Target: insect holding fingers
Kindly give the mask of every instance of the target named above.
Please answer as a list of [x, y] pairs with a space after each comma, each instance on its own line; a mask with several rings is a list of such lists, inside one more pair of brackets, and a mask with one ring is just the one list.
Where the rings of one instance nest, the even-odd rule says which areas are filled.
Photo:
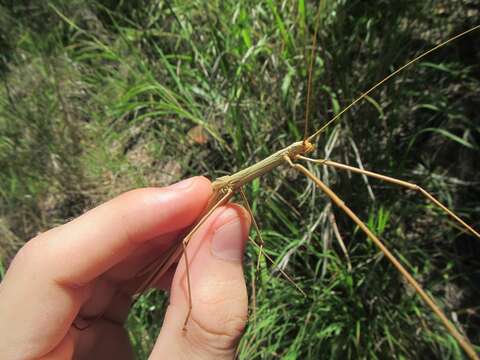
[[[221, 105], [210, 99], [213, 108], [221, 109], [223, 132], [234, 155], [222, 151], [223, 163], [215, 164], [233, 175], [218, 179], [219, 188], [229, 185], [230, 177], [241, 173], [242, 182], [253, 179], [237, 168], [247, 167], [262, 157], [269, 158], [271, 146], [285, 148], [287, 137], [265, 135], [269, 142], [259, 135], [290, 131], [289, 139], [301, 140], [300, 122], [306, 101], [299, 101], [308, 86], [302, 75], [312, 74], [310, 135], [323, 130], [315, 155], [419, 183], [449, 204], [453, 203], [447, 194], [457, 179], [450, 176], [442, 182], [432, 171], [432, 158], [442, 158], [442, 147], [459, 147], [476, 151], [473, 139], [451, 124], [461, 117], [465, 129], [473, 129], [463, 122], [468, 117], [457, 112], [461, 106], [449, 107], [455, 100], [443, 93], [439, 83], [447, 89], [464, 76], [469, 78], [470, 69], [443, 64], [435, 55], [416, 64], [411, 73], [402, 72], [372, 93], [363, 93], [364, 101], [346, 109], [340, 121], [329, 123], [319, 119], [333, 118], [341, 112], [339, 103], [348, 104], [362, 91], [405, 63], [436, 43], [460, 32], [431, 33], [426, 27], [409, 32], [409, 16], [418, 9], [399, 4], [378, 12], [357, 2], [349, 8], [340, 4], [319, 21], [320, 28], [316, 26], [317, 8], [307, 3], [305, 12], [299, 5], [299, 18], [291, 24], [303, 23], [297, 33], [285, 31], [286, 15], [282, 15], [272, 1], [268, 3], [279, 29], [270, 40], [271, 59], [267, 57], [264, 68], [258, 69], [262, 82], [248, 75], [265, 49], [252, 43], [248, 49], [248, 38], [254, 34], [242, 28], [248, 20], [238, 21], [246, 49], [235, 78], [229, 78], [229, 61], [221, 53], [217, 58], [219, 82], [217, 89], [207, 88], [225, 101]], [[266, 242], [265, 251], [279, 260], [279, 266], [293, 276], [309, 296], [304, 300], [287, 284], [270, 279], [261, 283], [258, 296], [258, 327], [249, 327], [240, 347], [240, 354], [261, 353], [272, 345], [284, 356], [295, 343], [301, 344], [294, 354], [318, 354], [323, 348], [338, 356], [373, 357], [389, 351], [400, 356], [417, 357], [458, 351], [458, 345], [419, 302], [394, 269], [389, 267], [354, 226], [326, 200], [321, 200], [311, 184], [284, 169], [289, 166], [277, 168], [275, 179], [266, 174], [261, 183], [254, 180], [253, 190], [247, 189]], [[460, 284], [469, 278], [459, 277], [445, 283], [434, 276], [438, 271], [455, 278], [455, 270], [465, 262], [460, 255], [451, 260], [438, 247], [456, 248], [451, 243], [472, 241], [460, 227], [456, 228], [433, 207], [427, 206], [408, 191], [391, 190], [373, 181], [311, 166], [311, 170], [332, 186], [374, 230], [392, 246], [394, 253], [442, 303], [449, 288], [472, 289]], [[307, 60], [310, 51], [305, 51], [304, 64], [313, 63], [310, 71], [287, 73], [282, 77], [268, 76], [276, 71], [275, 65], [280, 61], [289, 69], [289, 56], [295, 53], [294, 36], [315, 35], [319, 37], [317, 53]], [[453, 321], [464, 326], [463, 331], [471, 332], [474, 316], [466, 293], [467, 309], [462, 308], [461, 302], [442, 304], [453, 312]], [[337, 254], [329, 219], [340, 229], [335, 237], [342, 237], [353, 265], [350, 272], [341, 253]], [[268, 90], [268, 96], [256, 101], [246, 94], [250, 82], [257, 88], [274, 86], [273, 78], [278, 80], [277, 92]], [[365, 188], [385, 205], [379, 207], [361, 195]], [[355, 28], [353, 18], [366, 15], [371, 20]], [[248, 266], [257, 267], [256, 250], [250, 249]], [[247, 11], [260, 24], [263, 20], [239, 4], [238, 18]], [[371, 66], [362, 58], [368, 56], [380, 59]], [[245, 163], [228, 169], [224, 163], [234, 161]], [[295, 341], [282, 340], [287, 333], [296, 333]], [[266, 126], [255, 118], [272, 119]], [[390, 16], [398, 22], [381, 23]], [[224, 36], [213, 28], [209, 34]], [[461, 83], [469, 92], [468, 81]], [[291, 85], [297, 79], [297, 90]], [[469, 210], [461, 207], [461, 215]], [[305, 43], [308, 50], [313, 42]], [[426, 150], [426, 157], [419, 154]]]
[[[420, 184], [470, 223], [478, 220], [475, 196], [467, 196], [479, 178], [469, 160], [478, 154], [478, 132], [470, 119], [476, 103], [476, 33], [459, 39], [391, 79], [326, 127], [321, 129], [360, 93], [435, 44], [477, 23], [467, 2], [453, 6], [425, 1], [381, 1], [382, 5], [363, 1], [322, 1], [318, 4], [301, 0], [297, 2], [194, 2], [189, 6], [177, 0], [159, 10], [147, 8], [158, 20], [132, 28], [130, 21], [122, 34], [128, 50], [144, 60], [138, 68], [129, 61], [119, 62], [119, 79], [128, 74], [122, 99], [128, 106], [111, 106], [109, 116], [142, 125], [140, 136], [153, 136], [160, 150], [156, 158], [182, 165], [183, 175], [203, 173], [217, 179], [221, 190], [229, 178], [297, 140], [302, 142], [302, 128], [311, 136], [318, 130], [323, 130], [310, 157], [326, 159]], [[457, 345], [394, 270], [351, 221], [315, 189], [314, 185], [289, 168], [282, 159], [280, 166], [244, 187], [265, 241], [264, 252], [278, 261], [277, 266], [291, 275], [308, 296], [302, 298], [292, 286], [267, 271], [255, 248], [249, 248], [246, 259], [247, 273], [258, 278], [257, 326], [249, 326], [239, 348], [240, 358], [304, 357], [327, 353], [334, 357], [372, 358], [391, 353], [393, 357], [416, 358], [460, 353]], [[469, 236], [439, 211], [409, 191], [400, 191], [375, 181], [323, 166], [302, 163], [335, 191], [382, 240], [433, 296], [475, 344], [476, 314], [474, 278], [475, 260], [467, 255], [478, 250]], [[183, 142], [181, 136], [200, 124], [211, 140]], [[140, 302], [135, 311], [150, 311], [150, 304]], [[351, 265], [337, 243], [343, 242]], [[113, 50], [104, 55], [106, 60], [113, 61]], [[310, 118], [310, 125], [304, 126], [304, 118]]]
[[[1, 72], [6, 97], [0, 106], [7, 132], [2, 135], [0, 155], [8, 170], [1, 172], [2, 197], [7, 199], [2, 217], [12, 218], [10, 229], [19, 229], [22, 239], [47, 227], [46, 218], [54, 217], [52, 226], [80, 213], [85, 207], [135, 187], [165, 185], [183, 177], [202, 174], [216, 180], [217, 197], [212, 204], [228, 200], [231, 187], [250, 180], [243, 188], [262, 235], [250, 234], [261, 247], [248, 247], [245, 264], [249, 286], [256, 285], [256, 322], [249, 325], [239, 347], [239, 358], [461, 358], [460, 347], [398, 273], [352, 220], [310, 181], [279, 157], [263, 168], [253, 169], [258, 178], [242, 171], [277, 152], [320, 131], [320, 138], [311, 139], [317, 149], [307, 155], [321, 164], [289, 156], [291, 162], [307, 169], [342, 199], [437, 302], [450, 321], [475, 344], [480, 344], [478, 297], [479, 244], [466, 229], [411, 187], [400, 189], [369, 176], [372, 172], [420, 186], [478, 231], [479, 226], [478, 117], [479, 60], [478, 31], [461, 37], [414, 63], [350, 107], [357, 96], [428, 49], [480, 23], [477, 3], [470, 0], [363, 1], [359, 0], [232, 1], [170, 0], [135, 2], [57, 2], [45, 5], [2, 7], [1, 21], [10, 36], [2, 37], [2, 48], [19, 50], [8, 54]], [[161, 323], [163, 295], [152, 292], [138, 299], [129, 319], [129, 329], [138, 347], [148, 353]], [[158, 276], [183, 255], [188, 255], [188, 234], [160, 260], [143, 265], [138, 277]], [[31, 28], [29, 21], [15, 21], [17, 15], [29, 13], [37, 20]], [[288, 275], [308, 296], [302, 296], [282, 275]], [[270, 267], [267, 256], [277, 263]]]
[[[346, 165], [337, 163], [327, 160], [314, 160], [302, 156], [313, 151], [314, 147], [310, 142], [349, 109], [369, 95], [374, 90], [412, 64], [445, 45], [480, 28], [480, 25], [459, 34], [423, 53], [393, 72], [361, 95], [312, 135], [308, 137], [308, 107], [309, 101], [307, 101], [307, 114], [306, 118], [304, 140], [293, 144], [273, 154], [261, 161], [234, 174], [221, 177], [213, 183], [214, 192], [207, 208], [197, 224], [187, 234], [179, 245], [174, 245], [176, 250], [172, 253], [166, 264], [162, 263], [158, 269], [142, 288], [146, 288], [152, 282], [156, 280], [157, 274], [161, 274], [175, 261], [183, 254], [185, 260], [187, 276], [189, 308], [184, 325], [185, 329], [192, 311], [192, 304], [187, 251], [187, 244], [194, 233], [215, 209], [230, 199], [235, 190], [241, 190], [242, 197], [249, 211], [253, 215], [249, 204], [242, 189], [243, 185], [273, 170], [284, 162], [310, 179], [341, 209], [351, 218], [354, 222], [373, 242], [421, 298], [430, 309], [439, 319], [469, 357], [473, 359], [479, 358], [471, 343], [456, 328], [430, 296], [383, 243], [334, 192], [310, 171], [303, 166], [292, 162], [298, 159], [310, 161], [370, 176], [409, 189], [418, 191], [436, 206], [448, 214], [469, 232], [480, 240], [480, 234], [423, 188], [408, 182]], [[308, 97], [310, 94], [312, 72], [310, 68], [308, 82]], [[262, 236], [254, 219], [255, 228], [259, 237]]]

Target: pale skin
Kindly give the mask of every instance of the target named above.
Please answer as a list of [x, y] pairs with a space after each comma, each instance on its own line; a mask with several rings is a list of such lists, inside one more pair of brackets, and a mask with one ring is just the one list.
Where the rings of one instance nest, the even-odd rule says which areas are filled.
[[[212, 191], [210, 182], [202, 177], [194, 177], [171, 187], [138, 189], [124, 194], [90, 211], [68, 223], [41, 234], [28, 242], [19, 252], [12, 262], [0, 287], [0, 359], [101, 359], [105, 358], [130, 359], [134, 358], [126, 331], [123, 326], [130, 307], [131, 297], [142, 280], [135, 276], [145, 264], [160, 255], [177, 239], [177, 235], [195, 221], [206, 205]], [[193, 236], [188, 246], [188, 255], [191, 286], [192, 312], [185, 331], [183, 325], [188, 308], [188, 296], [186, 288], [186, 268], [183, 258], [153, 286], [170, 291], [170, 301], [160, 333], [149, 359], [175, 358], [202, 359], [232, 359], [246, 323], [248, 298], [242, 268], [242, 259], [251, 221], [247, 212], [241, 206], [230, 204], [217, 208]], [[83, 321], [79, 318], [97, 317], [85, 330], [79, 330], [72, 324]]]

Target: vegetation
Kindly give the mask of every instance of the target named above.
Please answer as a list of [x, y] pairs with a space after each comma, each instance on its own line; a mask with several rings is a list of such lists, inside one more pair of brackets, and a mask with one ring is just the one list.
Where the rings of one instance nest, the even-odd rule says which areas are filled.
[[[460, 32], [480, 23], [480, 8], [474, 0], [348, 1], [344, 0], [176, 1], [56, 1], [0, 0], [0, 260], [2, 269], [24, 241], [41, 231], [57, 225], [126, 190], [143, 186], [161, 186], [198, 173], [213, 178], [239, 170], [302, 137], [306, 105], [307, 70], [318, 15], [317, 50], [314, 61], [310, 129], [318, 128], [362, 92], [419, 53]], [[240, 359], [273, 358], [463, 358], [457, 344], [362, 233], [304, 178], [285, 167], [254, 182], [246, 190], [266, 241], [267, 250], [309, 295], [303, 298], [292, 285], [280, 278], [274, 266], [262, 259], [259, 272], [256, 268], [258, 252], [254, 246], [248, 249], [245, 266], [248, 282], [257, 281], [257, 316], [248, 327], [239, 348]], [[474, 32], [429, 56], [389, 82], [327, 129], [318, 142], [314, 156], [327, 158], [421, 184], [478, 229], [480, 224], [480, 124], [478, 115], [480, 75], [479, 32]], [[317, 166], [308, 166], [328, 184], [379, 234], [474, 344], [480, 344], [478, 299], [480, 295], [480, 243], [451, 222], [449, 218], [414, 193], [359, 176]], [[136, 305], [128, 324], [139, 358], [146, 358], [162, 321], [164, 295], [151, 292]], [[340, 247], [339, 236], [347, 247], [348, 259]]]

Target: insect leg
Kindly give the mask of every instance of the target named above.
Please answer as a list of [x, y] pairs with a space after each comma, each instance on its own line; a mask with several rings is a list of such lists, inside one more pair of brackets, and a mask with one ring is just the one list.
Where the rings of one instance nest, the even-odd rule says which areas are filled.
[[299, 155], [298, 158], [303, 160], [337, 168], [350, 171], [379, 179], [380, 180], [400, 186], [409, 189], [416, 191], [424, 196], [428, 200], [436, 206], [445, 212], [477, 238], [480, 239], [480, 233], [474, 229], [452, 211], [444, 205], [431, 194], [420, 186], [416, 184], [380, 174], [358, 168], [343, 164], [328, 160], [318, 159], [313, 159]]
[[426, 292], [421, 286], [388, 249], [383, 243], [358, 217], [334, 192], [312, 173], [302, 165], [294, 163], [287, 155], [284, 160], [292, 167], [306, 176], [314, 182], [316, 186], [320, 189], [342, 210], [348, 215], [363, 232], [367, 235], [405, 279], [415, 290], [422, 299], [438, 317], [451, 335], [454, 337], [465, 352], [471, 359], [480, 359], [477, 355], [472, 345], [468, 339], [464, 337], [448, 319], [447, 317], [435, 302]]
[[251, 239], [255, 246], [259, 248], [261, 255], [262, 253], [282, 275], [304, 296], [307, 296], [305, 292], [301, 289], [287, 273], [275, 264], [275, 262], [268, 254], [263, 251], [263, 247], [264, 243], [262, 236], [257, 223], [253, 215], [251, 208], [245, 195], [242, 188], [241, 190], [242, 199], [252, 219], [253, 224], [258, 237], [260, 240], [260, 245]]

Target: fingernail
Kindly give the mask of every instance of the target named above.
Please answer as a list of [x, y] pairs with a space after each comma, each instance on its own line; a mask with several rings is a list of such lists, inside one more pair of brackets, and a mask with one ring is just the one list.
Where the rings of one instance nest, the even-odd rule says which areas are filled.
[[228, 207], [215, 222], [220, 222], [224, 224], [215, 230], [212, 240], [211, 249], [213, 255], [219, 259], [238, 262], [242, 261], [244, 250], [244, 235], [245, 230], [243, 226], [238, 212]]
[[171, 190], [183, 190], [188, 188], [196, 181], [196, 177], [191, 177], [193, 178], [186, 179], [176, 183], [168, 186], [166, 189]]

